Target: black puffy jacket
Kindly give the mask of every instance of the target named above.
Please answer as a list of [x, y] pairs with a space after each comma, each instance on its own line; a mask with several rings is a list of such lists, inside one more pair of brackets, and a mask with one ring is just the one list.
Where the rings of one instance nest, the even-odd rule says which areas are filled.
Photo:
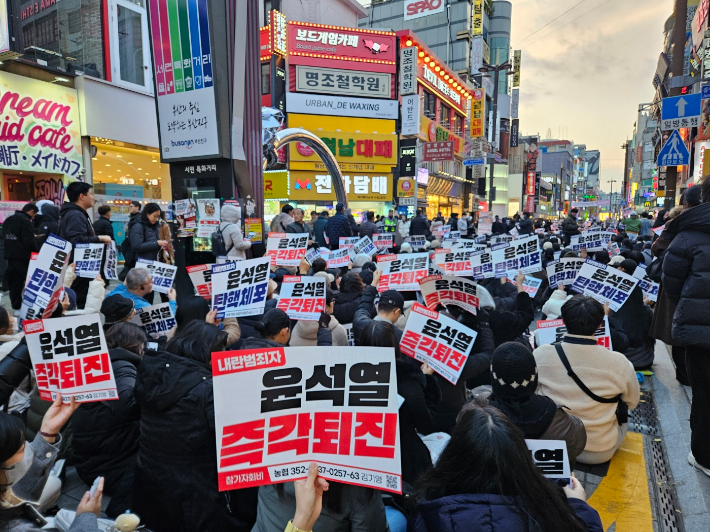
[[109, 219], [102, 216], [97, 219], [93, 224], [94, 230], [97, 235], [103, 235], [110, 236], [112, 240], [115, 240], [114, 234], [113, 227]]
[[331, 250], [339, 250], [339, 237], [348, 237], [353, 236], [351, 225], [347, 217], [341, 212], [336, 212], [336, 214], [328, 219], [325, 226], [325, 232], [327, 236], [329, 244]]
[[158, 252], [161, 248], [158, 242], [159, 238], [158, 229], [158, 224], [153, 224], [143, 221], [139, 221], [130, 227], [129, 236], [131, 248], [136, 258], [143, 258], [149, 260], [156, 260]]
[[60, 210], [59, 236], [64, 239], [70, 242], [75, 248], [77, 243], [99, 243], [100, 239], [95, 234], [88, 213], [83, 208], [76, 204], [72, 203], [64, 203]]
[[410, 236], [430, 236], [431, 234], [430, 228], [431, 224], [424, 216], [415, 216], [410, 223], [410, 230], [409, 232]]
[[4, 258], [8, 260], [29, 261], [31, 257], [31, 253], [39, 250], [35, 237], [34, 228], [31, 217], [22, 211], [17, 211], [6, 219], [2, 225], [4, 237]]
[[683, 213], [678, 219], [678, 233], [669, 245], [663, 264], [662, 286], [669, 299], [677, 305], [673, 318], [672, 329], [672, 339], [679, 345], [697, 345], [706, 349], [710, 349], [710, 313], [708, 309], [710, 305], [710, 203], [704, 203]]
[[526, 292], [521, 292], [516, 294], [516, 308], [512, 311], [500, 311], [497, 309], [490, 312], [490, 327], [493, 333], [496, 347], [508, 341], [513, 341], [525, 332], [534, 318], [535, 313], [533, 305], [533, 301]]
[[333, 314], [340, 324], [349, 324], [353, 322], [357, 310], [363, 293], [351, 293], [339, 292], [334, 295], [335, 304]]
[[520, 235], [528, 235], [532, 234], [534, 229], [532, 219], [528, 218], [523, 218], [519, 223], [519, 229], [518, 231]]
[[41, 219], [39, 220], [35, 219], [33, 221], [37, 230], [37, 235], [44, 237], [44, 241], [50, 233], [57, 235], [59, 234], [59, 218], [60, 208], [54, 205], [46, 204], [42, 206], [42, 215], [38, 215]]

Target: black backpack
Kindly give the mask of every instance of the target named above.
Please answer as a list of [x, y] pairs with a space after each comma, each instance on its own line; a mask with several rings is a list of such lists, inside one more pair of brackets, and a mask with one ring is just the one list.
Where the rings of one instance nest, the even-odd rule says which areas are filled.
[[223, 256], [227, 256], [230, 250], [233, 248], [234, 244], [232, 243], [229, 248], [226, 248], [222, 232], [219, 226], [211, 235], [212, 252], [216, 257]]

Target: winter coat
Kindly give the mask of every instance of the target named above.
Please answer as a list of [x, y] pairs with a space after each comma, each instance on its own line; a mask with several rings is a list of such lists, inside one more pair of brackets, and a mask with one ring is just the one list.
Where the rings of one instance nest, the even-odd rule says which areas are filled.
[[109, 219], [102, 216], [93, 222], [93, 226], [96, 236], [105, 235], [110, 236], [111, 240], [115, 240], [113, 226]]
[[310, 240], [311, 236], [310, 228], [307, 223], [303, 222], [303, 221], [299, 223], [294, 221], [286, 227], [286, 233], [295, 234], [308, 234]]
[[[258, 337], [252, 337], [244, 339], [240, 348], [244, 350], [251, 349], [259, 349], [275, 347], [284, 347], [283, 345], [275, 341]], [[317, 334], [317, 343], [314, 345], [321, 346], [333, 346], [333, 336], [330, 329], [323, 328], [319, 328]]]
[[52, 204], [46, 204], [42, 206], [42, 215], [38, 215], [33, 222], [36, 228], [37, 234], [46, 238], [51, 233], [58, 235], [59, 233], [59, 207]]
[[520, 219], [518, 231], [520, 235], [528, 235], [532, 234], [534, 229], [532, 219], [528, 218]]
[[641, 221], [641, 226], [639, 234], [639, 236], [649, 236], [651, 233], [651, 228], [652, 222], [651, 220], [646, 218], [642, 218]]
[[[316, 346], [318, 337], [319, 327], [318, 321], [304, 320], [298, 320], [291, 333], [289, 345], [293, 347], [300, 346]], [[332, 334], [332, 342], [334, 346], [349, 346], [347, 332], [343, 326], [337, 320], [334, 315], [331, 315], [330, 323], [328, 327]]]
[[207, 364], [164, 351], [143, 358], [139, 366], [134, 394], [136, 403], [141, 408], [140, 435], [134, 485], [134, 506], [132, 510], [141, 517], [141, 522], [156, 532], [186, 532], [195, 530], [216, 532], [236, 529], [241, 524], [230, 512], [227, 494], [218, 492], [214, 407], [211, 367]]
[[542, 308], [542, 312], [546, 317], [547, 320], [552, 320], [560, 318], [561, 314], [561, 308], [567, 301], [573, 297], [572, 294], [568, 295], [566, 291], [554, 290], [547, 301]]
[[[527, 519], [520, 515], [519, 505], [513, 497], [488, 494], [460, 494], [429, 501], [420, 502], [414, 515], [410, 516], [407, 532], [530, 532]], [[571, 512], [575, 512], [585, 523], [589, 532], [604, 532], [598, 513], [583, 500], [572, 498], [567, 500]]]
[[[661, 340], [668, 345], [680, 345], [672, 339], [672, 331], [673, 317], [676, 310], [677, 302], [671, 299], [665, 291], [663, 282], [660, 282], [659, 291], [656, 303], [653, 310], [653, 316], [649, 334], [652, 338]], [[654, 256], [659, 258], [667, 249], [677, 234], [684, 215], [693, 209], [688, 209], [672, 220], [668, 221], [658, 238], [656, 238], [651, 247], [651, 251]]]
[[462, 234], [460, 235], [464, 236], [467, 234], [468, 230], [468, 222], [466, 218], [462, 218], [458, 220], [457, 225], [457, 230]]
[[287, 213], [282, 212], [275, 216], [270, 225], [271, 232], [284, 233], [286, 232], [288, 225], [294, 222], [294, 219]]
[[[138, 367], [141, 361], [141, 356], [122, 348], [111, 348], [109, 352], [119, 398], [115, 400], [88, 403], [72, 415], [73, 433], [72, 456], [79, 476], [87, 485], [91, 485], [97, 476], [105, 476], [105, 492], [112, 496], [111, 504], [114, 508], [113, 514], [123, 513], [132, 507], [133, 480], [140, 433], [140, 407], [136, 404], [134, 392]], [[122, 501], [116, 501], [116, 495], [120, 497]]]
[[431, 236], [431, 229], [430, 231], [431, 223], [423, 216], [416, 216], [411, 220], [409, 234], [411, 236]]
[[[147, 307], [151, 305], [147, 300], [129, 291], [125, 285], [126, 284], [119, 284], [109, 295], [120, 295], [128, 299], [131, 299], [134, 303], [136, 312], [143, 308]], [[169, 301], [170, 307], [175, 316], [177, 309], [177, 305], [175, 301]]]
[[159, 232], [158, 224], [152, 224], [149, 222], [141, 220], [133, 225], [130, 230], [129, 235], [131, 248], [136, 258], [143, 258], [151, 261], [156, 260], [159, 251], [162, 247], [158, 244], [159, 236]]
[[381, 233], [381, 231], [376, 224], [368, 220], [361, 224], [358, 236], [361, 238], [367, 235], [371, 240], [373, 235]]
[[14, 211], [16, 213], [6, 218], [2, 225], [4, 237], [4, 257], [6, 260], [29, 261], [31, 257], [32, 252], [37, 252], [39, 249], [38, 243], [35, 237], [35, 230], [31, 219], [29, 215], [20, 211]]
[[339, 249], [339, 237], [349, 237], [354, 235], [348, 219], [342, 212], [336, 212], [336, 214], [330, 217], [327, 221], [325, 227], [325, 231], [328, 238], [330, 249], [335, 250]]
[[353, 322], [357, 310], [359, 306], [362, 293], [347, 293], [342, 292], [334, 294], [335, 302], [333, 316], [342, 324], [349, 324]]
[[625, 219], [621, 222], [624, 226], [626, 232], [628, 233], [630, 232], [638, 234], [641, 228], [641, 219], [637, 217], [630, 217]]
[[221, 220], [220, 227], [227, 252], [227, 257], [242, 260], [246, 260], [245, 250], [250, 249], [253, 243], [248, 240], [244, 240], [240, 225], [241, 209], [231, 205], [224, 205], [221, 210]]
[[485, 279], [478, 281], [478, 285], [486, 288], [492, 297], [495, 304], [495, 309], [501, 311], [514, 312], [517, 308], [516, 300], [518, 295], [516, 286], [509, 282], [501, 283], [500, 279]]
[[77, 243], [99, 243], [100, 239], [95, 235], [92, 223], [87, 212], [81, 207], [74, 203], [64, 203], [60, 210], [59, 236], [72, 244], [74, 249]]
[[327, 247], [324, 234], [327, 222], [327, 218], [325, 216], [319, 215], [318, 219], [314, 222], [313, 227], [313, 238], [319, 247]]
[[516, 297], [516, 309], [512, 312], [496, 310], [490, 311], [490, 327], [493, 333], [496, 347], [507, 341], [513, 341], [525, 332], [534, 318], [535, 310], [534, 312], [533, 301], [526, 292], [519, 292]]
[[710, 302], [710, 203], [705, 203], [688, 210], [678, 217], [678, 233], [669, 246], [664, 260], [662, 281], [665, 292], [672, 302], [676, 302], [677, 306], [673, 317], [672, 336], [676, 345], [697, 345], [706, 349], [710, 348], [710, 314], [707, 309]]
[[498, 235], [503, 234], [507, 231], [507, 227], [506, 226], [503, 222], [499, 221], [496, 221], [492, 223], [492, 234], [494, 235]]
[[[379, 294], [377, 288], [373, 286], [366, 286], [353, 320], [353, 335], [357, 344], [360, 334], [370, 322], [378, 318], [376, 309], [374, 303]], [[398, 341], [400, 341], [402, 336], [402, 330], [395, 328], [395, 333]]]
[[581, 234], [576, 219], [569, 214], [562, 223], [561, 226], [562, 233], [567, 236], [571, 236]]
[[163, 247], [159, 253], [159, 258], [157, 259], [164, 263], [172, 265], [175, 264], [174, 247], [172, 243], [173, 239], [173, 232], [171, 224], [161, 219], [158, 222], [158, 239], [167, 241], [169, 243], [164, 247]]
[[654, 362], [655, 342], [649, 334], [653, 317], [653, 311], [643, 302], [643, 294], [640, 288], [636, 287], [631, 293], [628, 299], [618, 312], [611, 312], [609, 319], [610, 327], [616, 334], [625, 338], [627, 345], [622, 349], [617, 345], [618, 341], [612, 340], [614, 349], [627, 357], [636, 370], [648, 369]]
[[[66, 311], [63, 316], [86, 315], [84, 314], [100, 313], [101, 306], [105, 297], [105, 285], [103, 280], [98, 280], [92, 279], [89, 283], [85, 305], [84, 309], [78, 309], [71, 311]], [[67, 268], [64, 279], [64, 288], [70, 288], [77, 276], [71, 268]]]

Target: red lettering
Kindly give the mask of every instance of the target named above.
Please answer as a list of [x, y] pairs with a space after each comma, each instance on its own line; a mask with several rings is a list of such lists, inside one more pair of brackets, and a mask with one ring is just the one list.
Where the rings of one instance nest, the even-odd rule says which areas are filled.
[[67, 127], [73, 123], [68, 117], [71, 107], [42, 99], [35, 102], [28, 96], [19, 99], [19, 94], [7, 90], [0, 98], [0, 113], [5, 112], [6, 106], [15, 111], [20, 118], [31, 115], [32, 114], [33, 117], [46, 122], [59, 122], [62, 126]]
[[28, 142], [30, 146], [35, 147], [38, 145], [49, 148], [61, 151], [63, 153], [68, 153], [73, 149], [71, 146], [67, 147], [67, 144], [71, 142], [71, 136], [66, 134], [66, 129], [63, 127], [59, 129], [49, 128], [44, 129], [39, 125], [35, 125], [30, 130], [28, 138]]

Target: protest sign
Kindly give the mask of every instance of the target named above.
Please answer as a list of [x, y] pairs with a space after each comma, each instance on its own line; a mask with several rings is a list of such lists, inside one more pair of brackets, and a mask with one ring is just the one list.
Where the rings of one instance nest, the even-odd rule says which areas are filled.
[[546, 440], [526, 439], [525, 442], [530, 452], [535, 466], [544, 477], [552, 479], [571, 479], [570, 461], [565, 440]]
[[33, 365], [40, 397], [45, 400], [53, 401], [58, 393], [62, 394], [64, 403], [69, 403], [72, 396], [79, 402], [91, 402], [119, 399], [99, 313], [74, 316], [39, 320], [28, 320], [23, 322], [23, 327], [31, 360]]
[[178, 225], [178, 237], [190, 237], [194, 235], [197, 226], [196, 217], [196, 207], [193, 199], [175, 200], [175, 214]]
[[462, 276], [472, 276], [472, 269], [470, 257], [478, 251], [470, 250], [457, 250], [453, 251], [449, 249], [442, 249], [440, 248], [435, 251], [434, 260], [436, 265], [445, 275]]
[[117, 262], [118, 256], [116, 243], [113, 239], [110, 244], [107, 245], [106, 250], [106, 260], [104, 266], [103, 274], [105, 279], [110, 280], [114, 280], [118, 279], [117, 270]]
[[415, 302], [412, 308], [400, 342], [400, 350], [409, 356], [427, 364], [444, 378], [455, 385], [459, 378], [477, 336], [476, 332], [462, 325], [456, 321]]
[[493, 256], [491, 251], [487, 249], [488, 250], [481, 250], [475, 251], [471, 254], [470, 259], [471, 266], [474, 279], [479, 279], [492, 278], [495, 276], [493, 266]]
[[622, 272], [611, 266], [588, 259], [579, 271], [571, 290], [594, 298], [603, 303], [607, 303], [612, 310], [618, 311], [627, 300], [631, 292], [639, 282], [637, 278]]
[[375, 234], [372, 239], [373, 243], [378, 250], [388, 249], [394, 247], [394, 237], [392, 233], [385, 233], [383, 234]]
[[352, 248], [358, 241], [360, 237], [354, 236], [352, 237], [339, 237], [339, 249], [344, 249], [342, 248], [348, 249]]
[[293, 234], [269, 232], [267, 242], [267, 254], [271, 259], [271, 264], [278, 266], [298, 266], [300, 262], [305, 256], [309, 238], [308, 233], [301, 233]]
[[484, 250], [488, 247], [484, 244], [478, 243], [473, 240], [465, 240], [461, 239], [454, 242], [449, 243], [447, 240], [445, 247], [452, 251], [457, 250]]
[[424, 248], [427, 241], [425, 236], [421, 235], [417, 236], [413, 236], [405, 237], [405, 242], [408, 242], [414, 251], [420, 250]]
[[[563, 338], [567, 331], [566, 327], [562, 319], [556, 319], [554, 320], [538, 320], [536, 326], [536, 334], [539, 345], [553, 344], [562, 341]], [[611, 334], [607, 317], [605, 315], [603, 324], [598, 328], [594, 335], [597, 339], [597, 344], [610, 350], [612, 350]]]
[[666, 224], [657, 227], [652, 229], [652, 232], [658, 236], [665, 230], [665, 226]]
[[74, 254], [75, 269], [75, 273], [78, 277], [94, 279], [100, 273], [104, 247], [104, 243], [77, 243]]
[[130, 322], [142, 327], [150, 337], [156, 339], [167, 336], [170, 330], [176, 326], [176, 321], [169, 303], [163, 303], [138, 309]]
[[478, 228], [478, 234], [482, 235], [492, 234], [492, 227], [493, 221], [492, 216], [488, 213], [482, 213], [479, 215]]
[[383, 271], [377, 287], [379, 292], [383, 292], [387, 290], [408, 291], [415, 291], [419, 290], [419, 280], [427, 276], [428, 272], [429, 257], [427, 253], [409, 253], [407, 254], [378, 256], [377, 269]]
[[639, 265], [634, 272], [633, 277], [639, 279], [639, 285], [645, 297], [656, 303], [657, 301], [659, 290], [659, 284], [653, 281], [646, 273], [646, 265]]
[[350, 263], [349, 251], [346, 247], [338, 250], [333, 251], [328, 254], [327, 263], [327, 268], [337, 268], [346, 266]]
[[196, 294], [208, 300], [211, 300], [212, 293], [211, 272], [211, 265], [202, 264], [202, 265], [187, 266], [186, 269], [189, 277], [194, 286]]
[[455, 241], [461, 238], [461, 232], [457, 230], [455, 231], [451, 230], [453, 231], [448, 232], [445, 237], [445, 240], [453, 240]]
[[543, 234], [545, 233], [545, 229], [543, 228], [538, 228], [534, 230], [534, 233], [540, 235], [538, 234]]
[[355, 345], [355, 340], [354, 333], [352, 328], [353, 324], [349, 323], [350, 324], [341, 324], [345, 330], [347, 335], [348, 345], [349, 346], [354, 347]]
[[213, 232], [219, 228], [220, 218], [220, 201], [217, 197], [212, 199], [197, 199], [198, 222], [197, 233], [197, 237], [210, 237]]
[[285, 312], [292, 319], [310, 321], [318, 321], [321, 313], [325, 311], [325, 299], [326, 281], [323, 277], [301, 276], [284, 276], [279, 296], [277, 307]]
[[334, 347], [276, 347], [253, 350], [218, 352], [212, 354], [212, 361], [219, 490], [223, 491], [296, 480], [306, 477], [311, 461], [319, 464], [319, 475], [327, 479], [401, 494], [401, 462], [398, 423], [398, 404], [394, 352], [392, 348], [360, 347], [356, 350]]
[[377, 250], [371, 239], [367, 236], [364, 236], [357, 241], [349, 251], [350, 258], [354, 258], [357, 254], [365, 254], [371, 257]]
[[449, 225], [444, 225], [436, 228], [435, 228], [433, 232], [434, 236], [436, 236], [439, 241], [442, 241], [445, 236], [451, 231], [451, 226]]
[[138, 258], [135, 267], [146, 269], [150, 272], [153, 283], [153, 291], [161, 293], [168, 294], [173, 285], [177, 270], [177, 266], [166, 264], [159, 261], [152, 261], [140, 258]]
[[420, 280], [420, 287], [423, 298], [427, 307], [432, 310], [436, 310], [438, 305], [455, 305], [475, 315], [479, 306], [478, 289], [475, 282], [452, 276], [433, 275], [424, 278]]
[[[538, 291], [542, 283], [542, 280], [528, 275], [526, 275], [523, 284], [523, 290], [528, 293], [531, 298], [534, 298]], [[509, 282], [515, 286], [517, 286], [517, 283], [514, 278], [508, 278]]]
[[514, 239], [514, 237], [510, 235], [495, 235], [497, 236], [492, 236], [490, 240], [492, 245], [494, 244], [498, 244], [508, 242], [512, 242]]
[[311, 248], [306, 251], [305, 258], [307, 260], [310, 265], [312, 265], [315, 260], [322, 257], [319, 249], [317, 248]]
[[571, 242], [570, 246], [573, 250], [579, 252], [583, 247], [589, 252], [606, 250], [611, 238], [613, 237], [611, 233], [599, 230], [590, 230], [578, 235], [571, 236]]
[[496, 278], [500, 278], [504, 277], [513, 278], [520, 272], [524, 274], [533, 273], [542, 270], [542, 266], [539, 248], [539, 238], [534, 234], [533, 236], [522, 238], [511, 242], [498, 244], [492, 247], [493, 264], [494, 274]]
[[31, 320], [47, 318], [52, 314], [58, 302], [64, 276], [72, 250], [73, 245], [51, 233], [42, 246], [36, 259], [30, 261], [24, 289], [20, 316], [24, 320]]
[[212, 298], [212, 308], [217, 310], [217, 318], [222, 319], [263, 314], [266, 300], [269, 278], [269, 257], [260, 258], [211, 266]]
[[548, 264], [546, 270], [550, 287], [554, 289], [558, 287], [560, 283], [564, 284], [566, 286], [570, 286], [576, 278], [578, 272], [581, 268], [585, 261], [585, 259], [577, 258], [564, 258], [562, 259], [553, 261]]

